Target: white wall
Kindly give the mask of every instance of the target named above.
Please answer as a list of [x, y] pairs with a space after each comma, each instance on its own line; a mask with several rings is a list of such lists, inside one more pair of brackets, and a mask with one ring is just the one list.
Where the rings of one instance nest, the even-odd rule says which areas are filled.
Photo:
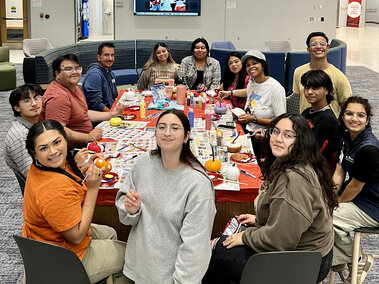
[[[201, 5], [201, 16], [133, 16], [133, 0], [115, 0], [115, 39], [165, 39], [192, 40], [198, 37], [205, 37], [209, 42], [216, 41], [224, 40], [224, 28], [225, 0], [202, 0]], [[118, 3], [122, 4], [124, 8], [118, 8]]]
[[367, 0], [366, 13], [366, 22], [374, 22], [379, 23], [379, 0]]
[[[248, 49], [253, 48], [262, 49], [266, 40], [290, 40], [293, 49], [305, 50], [305, 37], [312, 31], [324, 31], [331, 39], [335, 37], [335, 31], [337, 12], [337, 0], [291, 0], [287, 1], [269, 0], [201, 0], [201, 16], [133, 16], [133, 0], [115, 0], [115, 39], [164, 39], [193, 40], [198, 37], [205, 37], [209, 43], [216, 41], [231, 40], [239, 49]], [[42, 7], [33, 7], [33, 2], [39, 1], [29, 1], [30, 8], [31, 38], [48, 37], [53, 46], [61, 46], [70, 44], [75, 42], [75, 29], [74, 24], [75, 18], [74, 0], [42, 0]], [[39, 18], [40, 11], [51, 15], [49, 20]], [[312, 16], [315, 21], [309, 21]], [[320, 21], [323, 16], [325, 21]]]
[[[32, 1], [32, 0], [28, 2], [29, 6], [30, 38], [40, 38], [44, 37], [48, 38], [53, 47], [63, 46], [75, 43], [76, 32], [75, 27], [75, 0], [50, 0]], [[48, 14], [51, 17], [48, 19], [44, 18], [40, 20], [40, 13]], [[42, 2], [42, 7], [38, 7], [39, 2]]]
[[[337, 0], [295, 0], [289, 1], [267, 0], [202, 0], [201, 5], [201, 17], [186, 17], [174, 16], [170, 17], [158, 16], [133, 16], [133, 0], [115, 0], [115, 39], [164, 39], [193, 40], [197, 37], [204, 36], [210, 43], [216, 41], [231, 40], [237, 48], [246, 49], [252, 48], [263, 49], [265, 40], [290, 40], [293, 49], [305, 50], [305, 38], [311, 31], [324, 31], [331, 39], [335, 37], [335, 33], [337, 14]], [[312, 16], [315, 21], [309, 21]], [[320, 21], [323, 16], [325, 21]], [[116, 6], [123, 6], [122, 9]]]

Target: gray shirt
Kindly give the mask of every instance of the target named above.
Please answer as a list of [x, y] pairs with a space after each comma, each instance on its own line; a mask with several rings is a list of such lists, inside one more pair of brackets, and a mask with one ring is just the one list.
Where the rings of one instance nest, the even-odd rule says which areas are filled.
[[32, 160], [26, 149], [26, 138], [30, 128], [33, 124], [29, 122], [21, 117], [16, 117], [12, 123], [11, 127], [7, 133], [5, 139], [5, 160], [8, 166], [14, 171], [19, 173], [26, 179], [27, 174], [29, 170]]
[[[207, 270], [211, 254], [210, 241], [214, 218], [216, 211], [215, 206], [213, 185], [207, 176], [187, 165], [178, 170], [172, 171], [164, 168], [160, 157], [146, 153], [137, 160], [128, 177], [123, 184], [116, 197], [116, 203], [121, 223], [132, 226], [127, 244], [124, 269], [124, 275], [138, 283], [200, 283], [203, 276]], [[141, 208], [135, 215], [128, 213], [123, 203], [127, 192], [132, 188], [141, 195]]]

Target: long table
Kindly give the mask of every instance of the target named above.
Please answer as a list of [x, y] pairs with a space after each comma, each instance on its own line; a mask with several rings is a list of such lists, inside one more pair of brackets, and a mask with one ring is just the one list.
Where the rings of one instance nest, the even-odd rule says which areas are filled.
[[[232, 191], [216, 190], [215, 195], [217, 213], [215, 218], [212, 236], [213, 237], [219, 236], [230, 217], [243, 213], [254, 212], [253, 202], [258, 193], [258, 190], [262, 182], [260, 178], [261, 174], [258, 165], [254, 164], [238, 164], [238, 168], [247, 171], [258, 178], [254, 178], [240, 174], [239, 181], [244, 184], [240, 184], [240, 191]], [[115, 198], [118, 191], [117, 189], [101, 189], [99, 192], [93, 219], [93, 223], [104, 224], [114, 227], [117, 232], [119, 239], [126, 241], [130, 230], [130, 226], [126, 226], [120, 223], [115, 205]], [[199, 118], [203, 117], [204, 111], [198, 107], [194, 109], [195, 118]], [[156, 123], [157, 118], [145, 121], [149, 121], [148, 127], [154, 127]], [[140, 118], [139, 111], [132, 112], [132, 113], [136, 115], [135, 121], [144, 120]], [[146, 110], [146, 116], [156, 113], [156, 110]], [[116, 105], [118, 101], [121, 97], [124, 91], [119, 91], [119, 95], [114, 105]], [[145, 97], [146, 107], [151, 100], [151, 97]], [[125, 109], [123, 115], [131, 114], [131, 112]], [[185, 107], [184, 112], [188, 115], [189, 107]]]

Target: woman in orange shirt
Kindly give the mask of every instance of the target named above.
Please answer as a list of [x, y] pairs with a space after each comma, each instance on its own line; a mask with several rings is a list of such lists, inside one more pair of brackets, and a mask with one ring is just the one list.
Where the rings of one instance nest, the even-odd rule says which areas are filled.
[[[67, 150], [67, 137], [63, 127], [59, 122], [52, 120], [45, 120], [33, 125], [28, 134], [26, 142], [26, 147], [33, 160], [32, 164], [27, 177], [23, 206], [24, 223], [22, 233], [24, 237], [46, 242], [65, 247], [72, 250], [81, 259], [89, 277], [91, 283], [95, 283], [113, 274], [115, 279], [121, 281], [116, 283], [128, 283], [128, 281], [122, 274], [125, 250], [125, 243], [117, 240], [116, 230], [107, 226], [91, 224], [102, 174], [101, 170], [93, 165], [93, 161], [96, 155], [92, 156], [87, 164], [80, 170]], [[89, 174], [84, 182], [84, 173]]]

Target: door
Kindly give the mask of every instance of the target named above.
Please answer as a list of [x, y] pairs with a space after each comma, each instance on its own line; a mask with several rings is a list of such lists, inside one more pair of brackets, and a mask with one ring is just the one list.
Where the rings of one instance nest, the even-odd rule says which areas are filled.
[[113, 0], [103, 0], [103, 30], [102, 34], [105, 35], [109, 35], [113, 37], [113, 28], [114, 24], [113, 20]]
[[27, 0], [0, 0], [0, 24], [1, 44], [6, 45], [12, 47], [21, 47], [23, 39], [28, 38], [28, 29], [27, 6]]

